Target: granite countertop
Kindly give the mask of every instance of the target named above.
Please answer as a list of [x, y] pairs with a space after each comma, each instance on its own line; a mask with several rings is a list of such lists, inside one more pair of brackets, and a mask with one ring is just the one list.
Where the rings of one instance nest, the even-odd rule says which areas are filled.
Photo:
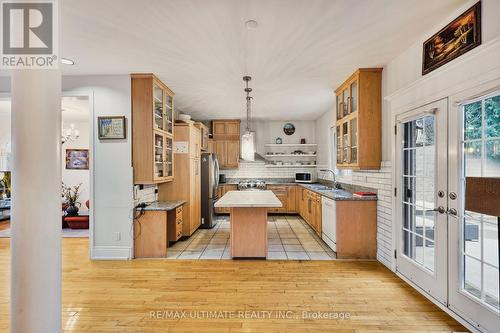
[[319, 184], [297, 184], [309, 190], [331, 199], [340, 201], [344, 200], [345, 201], [377, 201], [377, 196], [371, 197], [359, 197], [355, 196], [350, 192], [342, 189], [334, 190], [322, 190], [314, 189], [314, 185], [321, 185]]
[[177, 200], [175, 201], [159, 201], [152, 203], [148, 205], [144, 208], [144, 211], [169, 211], [175, 209], [180, 206], [187, 202], [184, 200]]
[[[335, 200], [343, 200], [366, 201], [374, 201], [378, 200], [376, 196], [374, 197], [359, 197], [353, 196], [353, 193], [345, 189], [341, 190], [320, 190], [314, 189], [314, 185], [325, 185], [320, 183], [296, 183], [293, 178], [262, 178], [266, 183], [266, 185], [296, 185], [301, 186], [321, 195], [328, 198]], [[232, 185], [237, 184], [241, 181], [249, 180], [253, 180], [249, 178], [228, 178], [226, 183], [220, 184], [221, 185], [227, 184]], [[361, 190], [369, 190], [371, 189], [364, 188]], [[255, 180], [260, 180], [260, 178], [255, 178]], [[359, 190], [358, 188], [352, 192]], [[350, 184], [345, 186], [351, 186]]]
[[225, 194], [215, 203], [215, 207], [227, 208], [231, 207], [248, 208], [264, 208], [283, 207], [281, 202], [272, 191], [266, 190], [256, 190], [254, 191], [250, 190], [245, 191], [230, 191]]

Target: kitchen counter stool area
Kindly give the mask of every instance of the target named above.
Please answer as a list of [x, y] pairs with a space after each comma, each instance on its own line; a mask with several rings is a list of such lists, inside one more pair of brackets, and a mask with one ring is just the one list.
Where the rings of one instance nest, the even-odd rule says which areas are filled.
[[[268, 215], [268, 251], [267, 260], [335, 260], [335, 254], [299, 216], [281, 215]], [[229, 216], [218, 216], [217, 225], [212, 229], [199, 229], [187, 240], [177, 242], [168, 249], [167, 259], [231, 259], [229, 241], [230, 231]]]

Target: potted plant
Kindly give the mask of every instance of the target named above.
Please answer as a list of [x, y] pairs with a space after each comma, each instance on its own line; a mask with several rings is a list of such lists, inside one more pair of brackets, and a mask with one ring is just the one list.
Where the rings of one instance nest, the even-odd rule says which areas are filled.
[[67, 204], [66, 212], [67, 216], [74, 216], [78, 215], [79, 207], [80, 209], [81, 204], [78, 200], [80, 194], [79, 192], [82, 184], [74, 185], [73, 187], [67, 186], [66, 186], [63, 181], [62, 186], [62, 198], [64, 199], [66, 206]]

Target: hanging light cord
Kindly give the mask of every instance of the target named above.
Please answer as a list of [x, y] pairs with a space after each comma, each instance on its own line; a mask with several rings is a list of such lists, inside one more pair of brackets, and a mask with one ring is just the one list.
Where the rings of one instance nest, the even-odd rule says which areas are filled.
[[249, 132], [251, 131], [251, 99], [254, 98], [250, 96], [250, 92], [252, 92], [252, 90], [253, 89], [249, 88], [249, 82], [251, 79], [251, 77], [249, 76], [244, 76], [243, 79], [246, 83], [246, 88], [243, 90], [246, 92], [247, 110], [247, 118], [246, 131]]

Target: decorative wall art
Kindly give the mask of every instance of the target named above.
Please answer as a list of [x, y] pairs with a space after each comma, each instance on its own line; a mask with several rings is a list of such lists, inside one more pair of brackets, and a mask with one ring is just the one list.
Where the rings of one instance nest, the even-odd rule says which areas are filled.
[[481, 2], [478, 2], [449, 24], [424, 42], [423, 47], [423, 54], [422, 75], [426, 74], [469, 51], [481, 44]]
[[66, 149], [66, 169], [83, 170], [88, 170], [89, 168], [89, 150], [87, 149]]
[[294, 125], [290, 123], [286, 123], [283, 128], [284, 133], [287, 135], [293, 135], [295, 132], [295, 127]]
[[109, 117], [98, 117], [98, 136], [99, 140], [126, 139], [126, 118], [123, 116], [111, 116]]

